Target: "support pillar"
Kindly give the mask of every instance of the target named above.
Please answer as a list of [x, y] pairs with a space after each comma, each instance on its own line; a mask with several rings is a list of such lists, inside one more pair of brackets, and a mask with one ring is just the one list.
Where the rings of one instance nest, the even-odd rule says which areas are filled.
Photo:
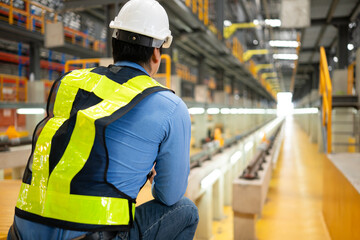
[[206, 67], [205, 60], [205, 59], [202, 55], [199, 59], [198, 57], [198, 78], [197, 83], [200, 84], [204, 84], [205, 74], [205, 65]]
[[348, 64], [349, 52], [347, 48], [347, 44], [349, 43], [349, 40], [348, 25], [346, 24], [342, 25], [339, 25], [338, 30], [338, 57], [339, 55], [338, 62], [338, 67], [339, 69], [343, 69], [347, 68]]
[[224, 70], [220, 68], [216, 70], [216, 75], [215, 73], [216, 81], [216, 90], [220, 91], [224, 91], [225, 81], [224, 83], [225, 79], [224, 79], [225, 77]]
[[[44, 84], [40, 81], [31, 81], [34, 80], [41, 80], [40, 63], [40, 44], [33, 42], [29, 44], [30, 59], [29, 68], [30, 75], [28, 85], [28, 103], [45, 103], [45, 97], [44, 92], [45, 94]], [[26, 115], [26, 130], [31, 134], [40, 120], [44, 118], [44, 115]]]
[[216, 1], [216, 26], [218, 30], [218, 35], [219, 39], [223, 40], [224, 28], [224, 2], [226, 1]]
[[224, 184], [223, 175], [221, 175], [218, 180], [214, 183], [213, 188], [213, 202], [212, 206], [213, 210], [213, 219], [216, 220], [222, 220], [224, 216], [223, 212], [224, 202]]
[[113, 29], [112, 29], [108, 27], [110, 23], [115, 17], [118, 12], [116, 12], [118, 9], [119, 8], [114, 5], [116, 4], [110, 4], [106, 6], [105, 7], [105, 24], [107, 31], [107, 35], [106, 40], [107, 38], [106, 51], [106, 57], [110, 58], [111, 56], [112, 58], [112, 39]]
[[356, 84], [356, 94], [358, 97], [358, 102], [360, 105], [360, 48], [358, 48], [356, 52], [356, 80], [355, 78]]
[[199, 217], [199, 221], [198, 226], [196, 232], [196, 239], [201, 240], [210, 240], [212, 237], [212, 215], [213, 217], [212, 208], [212, 196], [213, 198], [212, 190], [212, 186], [210, 186], [205, 192], [196, 202], [197, 208], [198, 206]]
[[29, 45], [30, 60], [29, 64], [30, 76], [33, 75], [34, 79], [35, 80], [39, 80], [41, 79], [40, 60], [41, 60], [40, 55], [40, 44], [39, 44], [35, 42], [31, 42]]
[[233, 168], [230, 168], [225, 172], [224, 177], [224, 205], [227, 206], [231, 206], [232, 202], [232, 190], [231, 185], [232, 187], [233, 172], [232, 174]]

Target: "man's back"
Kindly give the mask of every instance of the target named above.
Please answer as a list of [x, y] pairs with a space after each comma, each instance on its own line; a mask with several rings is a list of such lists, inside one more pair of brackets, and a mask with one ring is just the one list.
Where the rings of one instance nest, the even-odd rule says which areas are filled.
[[[106, 127], [105, 138], [109, 160], [106, 176], [109, 183], [132, 198], [136, 198], [137, 194], [147, 179], [147, 176], [156, 160], [156, 169], [158, 173], [154, 181], [153, 193], [155, 198], [166, 205], [171, 205], [180, 200], [186, 189], [189, 170], [189, 155], [190, 121], [186, 106], [181, 99], [169, 91], [154, 92], [144, 99], [123, 116]], [[20, 230], [20, 234], [26, 239], [45, 239], [52, 236], [76, 237], [84, 232], [69, 231], [50, 227], [16, 217], [16, 222], [20, 229], [27, 229], [26, 233]], [[86, 185], [88, 174], [83, 174], [83, 184], [75, 185], [80, 189], [72, 188], [73, 192], [80, 193], [94, 187]], [[141, 74], [138, 69], [131, 69], [125, 63], [124, 69], [126, 74], [131, 73], [136, 75]], [[102, 162], [106, 161], [106, 154], [104, 153], [97, 161]], [[100, 144], [95, 144], [94, 149], [98, 148]], [[91, 172], [97, 172], [94, 168]], [[122, 73], [121, 69], [118, 74]]]

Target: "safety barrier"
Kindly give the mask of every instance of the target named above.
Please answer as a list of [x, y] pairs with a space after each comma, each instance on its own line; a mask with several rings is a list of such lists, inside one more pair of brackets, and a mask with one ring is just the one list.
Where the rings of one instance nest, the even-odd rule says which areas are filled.
[[191, 8], [192, 12], [195, 14], [197, 14], [199, 20], [202, 21], [207, 27], [209, 24], [209, 0], [186, 0], [185, 3], [187, 7]]
[[[200, 219], [196, 235], [196, 239], [212, 239], [212, 220], [219, 220], [224, 218], [223, 207], [232, 205], [232, 202], [238, 201], [239, 196], [233, 196], [232, 187], [234, 181], [246, 168], [253, 158], [256, 150], [264, 136], [271, 136], [275, 131], [283, 122], [283, 118], [277, 118], [270, 122], [243, 138], [225, 146], [221, 151], [215, 152], [210, 161], [205, 161], [198, 167], [192, 168], [189, 177], [189, 186], [185, 195], [195, 202], [198, 207]], [[274, 162], [277, 158], [278, 152], [271, 154]], [[280, 146], [279, 142], [275, 145]]]
[[[0, 11], [3, 15], [7, 16], [7, 20], [10, 25], [13, 25], [16, 20], [17, 25], [25, 27], [28, 31], [37, 31], [44, 35], [45, 31], [45, 24], [52, 22], [57, 22], [58, 15], [54, 10], [43, 5], [37, 2], [29, 0], [23, 0], [25, 6], [25, 10], [14, 7], [14, 1], [10, 0], [9, 4], [4, 3], [0, 2], [0, 8], [5, 9], [5, 11]], [[74, 44], [80, 44], [81, 46], [90, 48], [95, 51], [104, 52], [105, 50], [105, 43], [94, 38], [82, 32], [72, 29], [68, 27], [64, 27], [65, 38], [68, 38]], [[34, 6], [41, 9], [41, 15], [33, 14], [31, 10], [32, 6]]]
[[[28, 98], [28, 79], [25, 77], [21, 77], [13, 75], [1, 74], [0, 75], [0, 101], [9, 102], [27, 102]], [[52, 85], [54, 81], [46, 80], [40, 80], [43, 82], [45, 91], [44, 94], [44, 101], [46, 101], [50, 92]]]
[[[68, 60], [65, 64], [65, 72], [67, 72], [70, 70], [70, 66], [72, 66], [78, 68], [86, 68], [90, 65], [94, 65], [95, 64], [99, 65], [101, 60], [100, 58], [94, 58], [92, 59], [82, 59]], [[161, 60], [166, 62], [165, 63], [165, 73], [159, 73], [155, 75], [155, 78], [165, 78], [167, 88], [171, 88], [171, 58], [170, 56], [166, 54], [162, 54], [161, 56]]]
[[329, 73], [326, 55], [325, 52], [324, 47], [320, 47], [320, 83], [319, 92], [323, 99], [322, 102], [322, 125], [327, 128], [326, 129], [326, 133], [327, 143], [326, 145], [327, 153], [331, 153], [332, 149], [332, 85]]
[[22, 102], [26, 102], [27, 100], [27, 80], [25, 77], [21, 77], [10, 75], [4, 74], [0, 74], [0, 101]]
[[354, 69], [356, 62], [351, 63], [348, 67], [348, 77], [347, 81], [348, 85], [347, 86], [347, 94], [349, 95], [353, 95], [354, 81]]

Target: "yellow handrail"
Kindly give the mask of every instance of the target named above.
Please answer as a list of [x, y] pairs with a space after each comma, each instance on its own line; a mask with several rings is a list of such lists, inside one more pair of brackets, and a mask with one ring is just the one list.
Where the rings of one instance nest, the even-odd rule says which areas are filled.
[[352, 95], [353, 88], [354, 82], [354, 70], [355, 62], [354, 62], [348, 66], [348, 84], [347, 93], [348, 95]]
[[171, 89], [171, 57], [167, 54], [162, 54], [161, 57], [162, 60], [165, 60], [165, 73], [159, 73], [155, 75], [155, 79], [157, 77], [165, 77], [166, 81], [166, 87], [170, 89]]
[[100, 58], [94, 58], [90, 59], [80, 59], [70, 60], [66, 61], [64, 68], [64, 71], [67, 72], [70, 70], [70, 65], [82, 65], [82, 68], [86, 68], [86, 64], [93, 63], [100, 63]]
[[[8, 23], [13, 26], [14, 22], [14, 13], [24, 16], [26, 20], [24, 25], [27, 30], [32, 31], [36, 30], [32, 22], [35, 20], [40, 23], [40, 32], [45, 35], [45, 24], [49, 22], [57, 22], [57, 14], [52, 9], [41, 4], [30, 0], [22, 0], [25, 4], [25, 10], [19, 9], [13, 6], [13, 0], [10, 0], [9, 4], [7, 4], [0, 2], [0, 7], [8, 10]], [[87, 42], [94, 43], [92, 48], [96, 51], [100, 51], [102, 50], [98, 47], [99, 45], [96, 39], [86, 34], [76, 30], [66, 27], [64, 27], [64, 32], [68, 35], [70, 35], [73, 44], [77, 43], [76, 42], [76, 37], [79, 36], [82, 38], [82, 46], [87, 48]], [[31, 6], [35, 6], [41, 9], [41, 15], [39, 16], [32, 14], [30, 10]], [[45, 17], [46, 12], [54, 13], [52, 20], [46, 20]]]
[[[162, 54], [161, 57], [162, 60], [165, 60], [165, 73], [160, 73], [155, 75], [155, 77], [164, 77], [166, 80], [166, 87], [171, 88], [171, 58], [170, 56], [166, 54]], [[83, 67], [81, 68], [86, 68], [86, 64], [93, 63], [100, 63], [101, 58], [95, 58], [91, 59], [80, 59], [70, 60], [66, 61], [64, 68], [64, 71], [67, 72], [70, 70], [70, 66], [73, 65], [80, 65]]]
[[332, 85], [328, 68], [328, 65], [324, 47], [320, 47], [320, 82], [319, 91], [323, 98], [322, 111], [323, 118], [322, 119], [322, 124], [327, 127], [327, 152], [330, 153], [332, 152], [332, 97]]
[[[15, 90], [15, 98], [12, 100], [16, 100], [18, 102], [20, 102], [20, 82], [22, 82], [23, 86], [21, 89], [24, 89], [24, 95], [25, 95], [23, 100], [26, 102], [27, 100], [27, 78], [13, 75], [4, 74], [0, 74], [0, 101], [4, 101], [5, 100], [4, 94], [4, 83], [10, 84], [12, 86], [9, 86], [5, 87], [6, 88], [10, 88]], [[5, 99], [7, 100], [9, 100], [10, 99]]]

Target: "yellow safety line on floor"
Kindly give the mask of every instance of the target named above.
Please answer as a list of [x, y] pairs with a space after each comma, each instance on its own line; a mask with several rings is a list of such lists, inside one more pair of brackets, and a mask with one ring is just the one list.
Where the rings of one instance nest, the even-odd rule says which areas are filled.
[[[319, 153], [317, 145], [310, 142], [309, 138], [292, 119], [288, 119], [285, 126], [285, 134], [283, 144], [276, 167], [273, 172], [266, 201], [262, 214], [257, 222], [256, 229], [256, 235], [259, 240], [303, 240], [307, 239], [312, 240], [326, 240], [330, 239], [329, 235], [324, 225], [322, 217], [322, 202], [323, 166], [325, 158], [324, 154]], [[221, 221], [213, 221], [213, 232], [215, 240], [222, 240], [233, 239], [233, 214], [230, 207], [224, 207], [225, 219]]]

